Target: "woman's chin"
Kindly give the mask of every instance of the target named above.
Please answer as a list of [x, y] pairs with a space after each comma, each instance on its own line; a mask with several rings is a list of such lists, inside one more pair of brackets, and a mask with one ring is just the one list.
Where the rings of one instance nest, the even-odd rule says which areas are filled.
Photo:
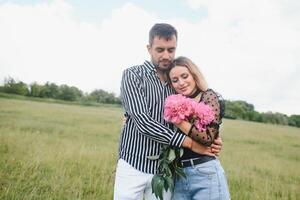
[[185, 96], [190, 96], [190, 93], [186, 91], [180, 93]]
[[177, 93], [185, 96], [190, 96], [192, 93], [192, 91], [187, 90], [181, 91], [183, 90], [176, 90]]

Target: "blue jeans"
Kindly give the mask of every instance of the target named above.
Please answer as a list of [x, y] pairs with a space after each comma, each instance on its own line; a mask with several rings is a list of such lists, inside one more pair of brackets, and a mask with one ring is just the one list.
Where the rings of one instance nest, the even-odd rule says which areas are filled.
[[219, 161], [220, 160], [215, 159], [204, 163], [189, 167], [184, 168], [184, 173], [186, 174], [186, 178], [176, 177], [175, 184], [174, 193], [172, 199], [177, 200], [226, 200], [230, 199], [230, 196], [226, 178], [224, 171]]

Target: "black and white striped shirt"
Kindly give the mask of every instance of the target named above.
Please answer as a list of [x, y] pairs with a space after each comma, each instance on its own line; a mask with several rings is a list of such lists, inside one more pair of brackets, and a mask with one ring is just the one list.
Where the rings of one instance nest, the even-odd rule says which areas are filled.
[[171, 94], [173, 94], [170, 84], [161, 82], [152, 63], [145, 61], [142, 65], [134, 66], [125, 70], [123, 74], [121, 85], [121, 97], [125, 112], [126, 121], [121, 134], [119, 150], [119, 158], [123, 159], [135, 168], [143, 172], [153, 174], [157, 173], [158, 161], [149, 159], [148, 156], [160, 155], [161, 144], [168, 144], [172, 146], [180, 147], [183, 141], [186, 136], [184, 134], [171, 130], [170, 125], [163, 119], [163, 109], [165, 98]]

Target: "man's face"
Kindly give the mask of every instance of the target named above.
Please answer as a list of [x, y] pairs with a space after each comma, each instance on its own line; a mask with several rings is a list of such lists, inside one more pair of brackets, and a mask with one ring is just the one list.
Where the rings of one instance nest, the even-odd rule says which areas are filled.
[[151, 46], [149, 45], [147, 46], [148, 50], [149, 53], [151, 57], [151, 61], [155, 66], [157, 70], [165, 72], [166, 71], [170, 68], [171, 63], [174, 59], [176, 50], [177, 42], [175, 35], [173, 35], [168, 41], [164, 38], [159, 38], [158, 36], [154, 37], [153, 42]]

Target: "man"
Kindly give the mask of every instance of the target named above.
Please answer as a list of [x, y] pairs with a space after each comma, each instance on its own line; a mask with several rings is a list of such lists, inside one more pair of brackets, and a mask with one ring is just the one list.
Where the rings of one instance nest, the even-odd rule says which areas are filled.
[[[165, 98], [173, 93], [171, 87], [167, 82], [167, 72], [175, 56], [177, 44], [177, 31], [172, 25], [161, 23], [163, 24], [155, 24], [151, 29], [149, 33], [149, 42], [147, 48], [151, 58], [151, 62], [145, 61], [142, 65], [134, 66], [125, 70], [123, 74], [121, 85], [121, 95], [122, 101], [125, 111], [126, 121], [121, 134], [119, 152], [119, 158], [117, 166], [115, 182], [114, 195], [114, 200], [138, 200], [144, 198], [148, 200], [156, 199], [151, 188], [151, 180], [153, 175], [157, 173], [158, 164], [157, 160], [148, 159], [149, 156], [159, 155], [161, 144], [166, 144], [177, 147], [183, 147], [188, 148], [197, 153], [211, 152], [218, 154], [222, 145], [220, 140], [216, 141], [216, 144], [212, 146], [213, 148], [202, 146], [192, 141], [192, 139], [179, 132], [174, 132], [169, 125], [163, 120], [163, 107]], [[164, 193], [164, 199], [171, 199], [171, 193]]]

